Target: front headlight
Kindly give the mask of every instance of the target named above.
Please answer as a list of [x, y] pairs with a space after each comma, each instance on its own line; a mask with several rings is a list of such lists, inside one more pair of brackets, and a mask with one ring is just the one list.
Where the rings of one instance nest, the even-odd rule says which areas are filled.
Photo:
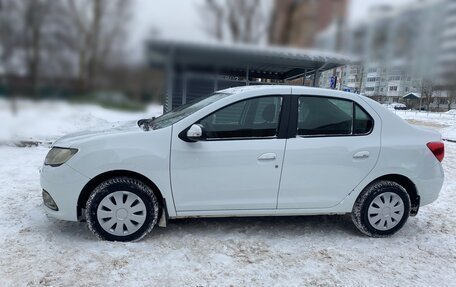
[[59, 166], [65, 163], [66, 162], [78, 152], [78, 149], [68, 148], [53, 147], [46, 156], [44, 165], [54, 166], [53, 167]]

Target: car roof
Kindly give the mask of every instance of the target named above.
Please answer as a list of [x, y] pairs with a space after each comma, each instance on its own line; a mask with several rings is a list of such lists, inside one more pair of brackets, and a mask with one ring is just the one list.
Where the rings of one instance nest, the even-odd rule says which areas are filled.
[[290, 88], [291, 94], [296, 95], [303, 95], [301, 94], [320, 96], [332, 96], [342, 98], [353, 99], [353, 96], [360, 97], [360, 95], [358, 94], [341, 91], [331, 89], [327, 89], [312, 87], [305, 86], [287, 85], [252, 85], [248, 86], [242, 86], [230, 88], [219, 91], [221, 93], [225, 93], [236, 94], [248, 92], [262, 92], [269, 93], [275, 90], [283, 90], [283, 88]]

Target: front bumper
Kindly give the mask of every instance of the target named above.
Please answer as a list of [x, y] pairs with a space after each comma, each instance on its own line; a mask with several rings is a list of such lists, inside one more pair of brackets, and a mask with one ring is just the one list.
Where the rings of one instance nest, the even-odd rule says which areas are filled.
[[43, 166], [40, 170], [40, 181], [42, 189], [46, 191], [51, 196], [58, 208], [58, 210], [53, 210], [45, 205], [44, 206], [45, 211], [51, 216], [58, 219], [72, 221], [78, 221], [77, 212], [77, 202], [81, 191], [91, 178], [86, 177], [64, 163], [63, 165], [57, 167]]

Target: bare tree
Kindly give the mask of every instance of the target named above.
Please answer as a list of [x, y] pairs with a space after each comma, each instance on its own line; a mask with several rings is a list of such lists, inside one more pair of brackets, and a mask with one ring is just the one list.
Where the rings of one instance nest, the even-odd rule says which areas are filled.
[[454, 102], [455, 104], [456, 98], [456, 91], [454, 89], [450, 89], [452, 90], [449, 90], [447, 96], [447, 100], [448, 110], [451, 110], [451, 107]]
[[425, 99], [426, 103], [427, 110], [429, 111], [430, 107], [431, 102], [432, 104], [434, 89], [434, 84], [431, 78], [424, 78], [421, 82], [421, 97]]
[[[125, 34], [130, 15], [130, 8], [133, 1], [116, 0], [0, 0], [0, 62], [1, 84], [7, 87], [7, 95], [12, 98], [12, 111], [16, 111], [15, 99], [16, 95], [30, 95], [37, 96], [42, 94], [40, 88], [46, 86], [55, 94], [59, 94], [63, 91], [74, 92], [82, 92], [98, 88], [119, 88], [115, 80], [109, 79], [110, 74], [108, 70], [113, 68], [123, 71], [127, 63], [119, 54], [125, 52]], [[131, 93], [140, 96], [140, 92], [135, 91]]]
[[112, 55], [122, 46], [124, 40], [126, 23], [130, 17], [130, 9], [131, 1], [117, 0], [67, 0], [67, 9], [68, 15], [74, 25], [72, 44], [77, 56], [78, 76], [81, 86], [85, 89], [95, 88], [99, 83], [100, 72], [104, 67]]
[[17, 90], [14, 89], [9, 92], [14, 93], [19, 92], [24, 95], [30, 95], [37, 96], [38, 94], [40, 83], [43, 79], [56, 76], [61, 76], [71, 70], [67, 67], [63, 67], [63, 60], [67, 60], [67, 49], [65, 49], [64, 41], [68, 25], [65, 25], [67, 19], [62, 14], [62, 6], [60, 1], [46, 0], [4, 0], [2, 3], [2, 11], [0, 11], [0, 43], [3, 52], [0, 56], [6, 73], [10, 77], [21, 77], [24, 73], [26, 77], [22, 81], [22, 88], [10, 83], [10, 87], [21, 89]]
[[[10, 34], [11, 36], [14, 24], [11, 20], [10, 14], [11, 8], [11, 3], [4, 0], [0, 0], [0, 60], [3, 66], [4, 66], [11, 52], [11, 39]], [[6, 68], [2, 67], [4, 69]]]
[[445, 88], [447, 91], [447, 100], [448, 110], [451, 110], [452, 104], [456, 102], [456, 84], [454, 80], [455, 78], [456, 80], [456, 67], [452, 66], [451, 67], [444, 75], [445, 79]]
[[2, 2], [2, 13], [0, 22], [2, 27], [1, 38], [3, 50], [3, 57], [4, 63], [8, 72], [13, 73], [21, 69], [25, 70], [29, 84], [29, 91], [32, 95], [36, 96], [38, 92], [38, 84], [40, 76], [40, 67], [42, 58], [44, 53], [43, 49], [50, 35], [45, 32], [45, 28], [49, 23], [47, 19], [52, 10], [51, 7], [51, 0], [7, 0]]
[[48, 50], [49, 46], [51, 42], [58, 42], [56, 36], [58, 33], [54, 21], [55, 7], [59, 7], [59, 2], [50, 0], [2, 0], [0, 4], [0, 59], [3, 72], [3, 84], [6, 90], [7, 95], [11, 98], [11, 108], [13, 113], [17, 113], [16, 96], [23, 95], [38, 96], [40, 83], [46, 72], [51, 72], [52, 63], [57, 57], [58, 51], [54, 53]]
[[43, 28], [45, 24], [45, 19], [49, 10], [50, 1], [44, 0], [42, 1], [26, 0], [16, 2], [23, 7], [20, 7], [24, 25], [23, 32], [22, 46], [25, 53], [25, 59], [29, 81], [31, 84], [31, 91], [32, 95], [37, 96], [38, 92], [39, 69], [41, 64], [42, 50], [44, 42]]
[[[4, 0], [0, 0], [0, 69], [3, 74], [0, 83], [6, 90], [7, 86], [8, 64], [8, 60], [11, 56], [12, 52], [12, 48], [11, 37], [14, 25], [12, 21], [10, 12], [11, 8], [11, 3]], [[17, 106], [14, 97], [11, 101], [11, 110], [13, 114], [17, 114]]]
[[269, 5], [269, 1], [251, 0], [204, 0], [199, 10], [203, 21], [203, 28], [208, 34], [212, 38], [219, 41], [230, 41], [240, 43], [258, 43], [267, 37], [270, 20]]

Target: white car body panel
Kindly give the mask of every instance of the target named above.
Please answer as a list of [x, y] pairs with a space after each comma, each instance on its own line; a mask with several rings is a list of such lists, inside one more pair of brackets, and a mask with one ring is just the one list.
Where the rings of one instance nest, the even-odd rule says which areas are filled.
[[[277, 205], [277, 192], [279, 188], [280, 176], [286, 139], [253, 140], [246, 146], [245, 140], [235, 141], [213, 141], [189, 143], [181, 141], [175, 131], [173, 137], [171, 168], [171, 176], [172, 188], [178, 213], [184, 211], [266, 209], [275, 209]], [[275, 154], [275, 159], [261, 161], [258, 157], [270, 153]]]
[[[52, 216], [66, 220], [78, 220], [77, 203], [82, 190], [91, 180], [104, 173], [115, 171], [128, 171], [142, 175], [154, 183], [166, 202], [167, 213], [170, 218], [198, 216], [253, 216], [335, 214], [350, 213], [359, 194], [369, 183], [382, 176], [395, 174], [407, 177], [413, 182], [421, 199], [421, 206], [430, 203], [436, 199], [443, 183], [443, 171], [440, 163], [426, 146], [429, 141], [442, 141], [439, 133], [413, 127], [374, 101], [358, 95], [336, 91], [302, 87], [274, 86], [255, 86], [238, 88], [222, 91], [234, 94], [207, 106], [170, 126], [161, 129], [145, 131], [132, 122], [102, 130], [92, 131], [65, 136], [53, 145], [60, 147], [71, 147], [80, 150], [67, 162], [59, 167], [43, 166], [41, 173], [41, 185], [53, 198], [59, 207], [59, 211], [46, 210]], [[208, 114], [236, 101], [262, 95], [292, 95], [317, 95], [335, 97], [353, 100], [360, 105], [373, 117], [375, 122], [373, 130], [369, 135], [313, 138], [300, 138], [202, 142], [184, 142], [177, 135]], [[259, 161], [259, 156], [272, 153], [276, 155], [275, 160]], [[368, 151], [369, 158], [354, 159], [353, 154]]]
[[[169, 167], [170, 142], [172, 127], [146, 132], [141, 129], [137, 126], [117, 133], [108, 133], [84, 135], [82, 140], [79, 134], [70, 142], [68, 137], [57, 141], [54, 146], [78, 147], [79, 151], [75, 156], [66, 163], [66, 165], [76, 170], [87, 179], [86, 183], [91, 179], [106, 172], [117, 171], [128, 171], [140, 174], [148, 178], [155, 184], [169, 204], [168, 205], [168, 212], [169, 216], [175, 216], [172, 194], [170, 186]], [[76, 197], [72, 196], [65, 199], [72, 202], [66, 204], [73, 206], [75, 216], [71, 220], [77, 220], [76, 211], [77, 199], [82, 188], [77, 193]], [[53, 168], [45, 166], [41, 174], [42, 182], [46, 180], [49, 169], [53, 171], [62, 169], [59, 167]], [[49, 192], [53, 191], [42, 187]]]
[[49, 166], [43, 166], [40, 170], [40, 180], [42, 189], [45, 190], [51, 194], [59, 209], [58, 212], [45, 207], [46, 212], [53, 217], [58, 219], [72, 221], [77, 221], [78, 219], [76, 206], [81, 191], [90, 180], [91, 179], [81, 174], [66, 164], [64, 164], [56, 168]]
[[[256, 90], [252, 92], [241, 93], [219, 101], [207, 108], [202, 110], [175, 124], [172, 138], [171, 173], [171, 179], [173, 192], [178, 215], [184, 211], [244, 210], [251, 209], [275, 209], [277, 204], [277, 197], [286, 139], [234, 140], [209, 141], [193, 142], [184, 142], [178, 136], [180, 132], [205, 116], [231, 103], [257, 95]], [[291, 91], [290, 87], [278, 87], [268, 92], [264, 92], [259, 95], [290, 95]], [[275, 160], [258, 160], [260, 156], [270, 153], [275, 154]]]
[[[428, 204], [436, 199], [443, 184], [444, 176], [442, 165], [435, 157], [426, 145], [429, 142], [442, 142], [441, 134], [434, 130], [415, 127], [409, 124], [404, 120], [392, 112], [382, 107], [379, 103], [367, 98], [363, 98], [376, 112], [381, 117], [384, 127], [382, 130], [382, 136], [381, 151], [377, 165], [372, 174], [367, 178], [372, 180], [386, 174], [399, 174], [409, 178], [414, 183], [421, 198], [421, 206]], [[429, 177], [431, 173], [432, 178]]]
[[[287, 208], [302, 209], [329, 208], [337, 205], [370, 173], [376, 164], [380, 150], [381, 126], [381, 120], [370, 107], [357, 96], [347, 94], [344, 98], [349, 99], [360, 105], [374, 118], [375, 124], [372, 132], [367, 135], [351, 136], [296, 137], [288, 139], [285, 158], [285, 163], [282, 174], [278, 203], [278, 209]], [[329, 96], [322, 90], [309, 92], [305, 89], [293, 88], [293, 94], [297, 96]], [[358, 159], [356, 155], [361, 155]]]

